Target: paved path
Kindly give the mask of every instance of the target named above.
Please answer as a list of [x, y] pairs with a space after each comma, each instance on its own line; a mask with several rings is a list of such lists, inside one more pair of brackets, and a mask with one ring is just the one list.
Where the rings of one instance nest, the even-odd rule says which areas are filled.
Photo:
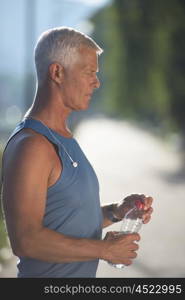
[[[97, 274], [98, 277], [185, 277], [185, 186], [184, 179], [177, 176], [180, 165], [180, 160], [175, 150], [167, 144], [152, 135], [125, 122], [109, 120], [108, 119], [98, 118], [81, 123], [76, 131], [76, 137], [85, 153], [95, 169], [99, 179], [100, 185], [100, 194], [102, 204], [116, 202], [122, 199], [126, 196], [132, 193], [143, 193], [153, 196], [154, 200], [153, 206], [154, 210], [152, 221], [148, 224], [143, 226], [140, 232], [142, 237], [140, 243], [140, 248], [137, 257], [132, 265], [121, 270], [118, 270], [111, 267], [104, 261], [100, 261]], [[15, 260], [12, 264], [7, 266], [0, 274], [0, 277], [14, 277], [16, 273], [15, 268]], [[119, 224], [115, 224], [104, 230], [103, 235], [109, 230], [119, 230]]]

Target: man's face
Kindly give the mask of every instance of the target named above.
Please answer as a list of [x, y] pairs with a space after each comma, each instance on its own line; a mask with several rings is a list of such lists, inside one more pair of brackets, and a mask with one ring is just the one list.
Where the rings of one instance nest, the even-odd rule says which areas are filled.
[[98, 71], [98, 56], [95, 50], [87, 47], [83, 47], [83, 48], [79, 50], [79, 54], [74, 62], [66, 69], [64, 69], [64, 80], [61, 89], [64, 102], [65, 106], [73, 110], [84, 110], [88, 108], [91, 97], [94, 89], [99, 88], [100, 84], [96, 74]]

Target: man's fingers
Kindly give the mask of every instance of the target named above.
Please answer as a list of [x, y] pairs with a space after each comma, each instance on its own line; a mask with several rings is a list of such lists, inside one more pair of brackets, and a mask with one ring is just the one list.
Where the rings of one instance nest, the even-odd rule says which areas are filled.
[[130, 258], [136, 258], [137, 257], [137, 253], [135, 251], [131, 251], [129, 257]]
[[144, 203], [144, 210], [146, 210], [152, 205], [153, 199], [151, 196], [147, 196], [143, 194], [131, 194], [131, 195], [126, 197], [124, 200], [124, 202], [126, 202], [129, 206], [129, 204], [132, 205], [134, 204], [136, 200], [139, 200]]
[[132, 260], [129, 259], [125, 259], [124, 261], [124, 265], [126, 265], [127, 266], [132, 264]]
[[143, 220], [144, 225], [145, 224], [149, 222], [151, 218], [151, 216], [146, 216]]
[[135, 251], [139, 249], [139, 245], [135, 243], [134, 242], [131, 250]]
[[151, 207], [153, 200], [153, 198], [149, 196], [148, 196], [146, 197], [145, 197], [143, 201], [144, 205], [144, 209], [143, 207], [144, 211], [146, 211]]
[[140, 239], [140, 235], [137, 233], [133, 233], [131, 234], [127, 234], [126, 236], [129, 242], [134, 241], [139, 241]]

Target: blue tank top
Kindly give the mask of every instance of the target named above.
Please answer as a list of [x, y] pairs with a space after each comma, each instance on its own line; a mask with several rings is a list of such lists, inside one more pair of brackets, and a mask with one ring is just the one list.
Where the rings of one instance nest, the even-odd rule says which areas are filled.
[[[63, 169], [59, 178], [54, 185], [48, 188], [44, 218], [43, 222], [44, 226], [58, 232], [71, 237], [97, 239], [101, 239], [102, 231], [102, 224], [103, 220], [99, 196], [99, 185], [97, 177], [90, 163], [81, 149], [76, 139], [62, 136], [53, 130], [47, 127], [39, 121], [31, 119], [27, 119], [20, 122], [11, 135], [8, 141], [23, 128], [29, 128], [45, 136], [49, 141], [57, 146], [59, 156], [62, 162]], [[60, 263], [51, 263], [25, 257], [20, 257], [18, 264], [18, 277], [48, 277], [52, 278], [56, 277], [60, 278], [65, 277], [95, 277], [98, 264], [98, 259], [84, 262]], [[68, 155], [76, 162], [78, 162], [78, 166], [74, 168]]]

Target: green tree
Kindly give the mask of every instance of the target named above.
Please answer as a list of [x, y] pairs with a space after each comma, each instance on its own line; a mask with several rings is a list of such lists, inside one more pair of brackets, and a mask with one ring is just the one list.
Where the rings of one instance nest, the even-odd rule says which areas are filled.
[[184, 32], [185, 34], [185, 23], [184, 19], [185, 5], [183, 1], [179, 0], [175, 1], [171, 0], [166, 1], [138, 0], [115, 0], [112, 5], [103, 10], [95, 16], [94, 20], [97, 29], [94, 36], [103, 44], [105, 51], [102, 58], [103, 68], [103, 87], [101, 93], [102, 103], [109, 114], [115, 115], [125, 118], [130, 118], [142, 121], [146, 121], [150, 124], [165, 130], [178, 130], [183, 134], [185, 125], [185, 103], [184, 99], [185, 89], [184, 79], [185, 65], [185, 59], [184, 55], [185, 45]]

